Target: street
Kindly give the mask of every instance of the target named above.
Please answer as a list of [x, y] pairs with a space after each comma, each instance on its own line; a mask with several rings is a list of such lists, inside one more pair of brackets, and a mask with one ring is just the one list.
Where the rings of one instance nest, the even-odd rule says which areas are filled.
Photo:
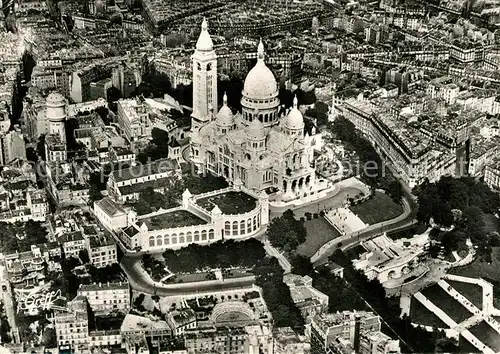
[[[4, 266], [1, 266], [0, 271], [0, 283], [2, 286], [2, 298], [5, 310], [11, 330], [11, 335], [14, 343], [21, 343], [18, 329], [16, 323], [15, 316], [16, 310], [15, 310], [13, 301], [14, 295], [12, 294], [11, 287], [7, 279], [7, 273]], [[5, 292], [3, 289], [3, 285], [5, 285], [7, 290]]]
[[122, 259], [121, 266], [129, 280], [132, 289], [149, 294], [155, 294], [161, 296], [172, 296], [193, 293], [197, 293], [218, 290], [242, 288], [247, 288], [252, 286], [254, 282], [253, 280], [243, 279], [233, 279], [220, 284], [212, 284], [204, 285], [199, 283], [187, 284], [175, 284], [175, 287], [166, 285], [160, 286], [156, 286], [150, 279], [150, 278], [142, 269], [140, 262], [142, 255], [127, 255]]
[[319, 266], [328, 262], [328, 257], [334, 253], [339, 248], [346, 250], [355, 246], [361, 242], [375, 237], [385, 232], [390, 232], [400, 230], [416, 223], [415, 217], [416, 211], [416, 205], [412, 200], [408, 201], [407, 197], [403, 200], [404, 212], [399, 216], [391, 220], [389, 220], [368, 226], [366, 229], [341, 237], [335, 239], [329, 242], [320, 248], [316, 254], [311, 257], [311, 260], [315, 266]]

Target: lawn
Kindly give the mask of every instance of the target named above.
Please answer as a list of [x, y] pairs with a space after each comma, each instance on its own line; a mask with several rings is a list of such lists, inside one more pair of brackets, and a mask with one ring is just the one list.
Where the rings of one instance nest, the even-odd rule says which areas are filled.
[[411, 302], [410, 313], [410, 317], [412, 322], [420, 325], [432, 326], [436, 326], [439, 328], [449, 328], [439, 317], [425, 307], [421, 302], [414, 298], [412, 298]]
[[449, 284], [466, 298], [473, 304], [480, 309], [482, 309], [483, 303], [483, 290], [481, 286], [474, 284], [451, 280], [445, 279], [448, 284]]
[[461, 335], [459, 337], [459, 345], [458, 352], [461, 353], [465, 353], [469, 354], [474, 353], [479, 353], [481, 352], [466, 339]]
[[248, 212], [253, 210], [256, 206], [256, 199], [247, 194], [242, 192], [228, 192], [212, 196], [198, 199], [195, 203], [208, 210], [212, 210], [216, 204], [223, 214], [229, 215], [234, 214], [240, 214]]
[[188, 226], [206, 224], [206, 221], [191, 213], [187, 211], [183, 210], [179, 210], [171, 212], [162, 214], [142, 219], [139, 219], [139, 222], [145, 222], [149, 230], [158, 230], [171, 228]]
[[484, 320], [477, 325], [468, 329], [474, 335], [481, 341], [488, 346], [495, 352], [500, 352], [500, 334], [487, 323]]
[[323, 245], [329, 241], [339, 237], [340, 233], [323, 217], [319, 217], [304, 221], [304, 225], [307, 231], [307, 237], [305, 242], [298, 246], [297, 253], [307, 257], [310, 257], [316, 253]]
[[472, 263], [466, 266], [452, 269], [449, 273], [474, 278], [480, 278], [478, 277], [493, 279], [500, 279], [500, 247], [495, 247], [492, 251], [492, 263], [490, 264], [487, 263], [478, 259], [477, 259]]
[[452, 319], [458, 324], [462, 322], [473, 315], [465, 307], [452, 297], [443, 289], [437, 284], [435, 284], [421, 291], [422, 294], [428, 298], [431, 302], [442, 310]]
[[428, 226], [422, 223], [418, 223], [416, 224], [411, 226], [397, 231], [391, 232], [390, 232], [386, 235], [391, 238], [393, 240], [397, 240], [403, 238], [411, 238], [416, 235], [422, 234], [426, 231]]
[[250, 272], [245, 269], [236, 268], [238, 269], [234, 269], [226, 270], [223, 272], [223, 274], [224, 279], [238, 278], [242, 277], [253, 276], [253, 273]]
[[350, 210], [354, 213], [366, 224], [370, 225], [395, 218], [403, 213], [403, 207], [392, 200], [391, 197], [383, 193], [376, 192], [373, 198], [356, 205], [350, 207]]
[[173, 281], [173, 282], [178, 283], [183, 283], [200, 282], [210, 280], [215, 280], [215, 275], [211, 275], [214, 273], [212, 272], [198, 272], [200, 273], [196, 273], [176, 274], [176, 275]]

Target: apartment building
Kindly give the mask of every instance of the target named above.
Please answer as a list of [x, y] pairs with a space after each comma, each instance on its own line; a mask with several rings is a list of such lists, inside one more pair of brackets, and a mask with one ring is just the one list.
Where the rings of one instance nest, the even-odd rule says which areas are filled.
[[139, 196], [140, 192], [145, 189], [151, 187], [155, 189], [161, 189], [169, 185], [171, 180], [180, 177], [180, 165], [176, 160], [168, 159], [160, 159], [144, 165], [140, 165], [124, 169], [113, 171], [107, 183], [107, 188], [108, 192], [115, 200], [120, 202], [136, 200]]
[[128, 282], [116, 282], [118, 283], [81, 284], [78, 290], [78, 296], [86, 297], [89, 304], [93, 311], [97, 313], [108, 313], [114, 311], [120, 311], [126, 313], [130, 308], [130, 290]]
[[57, 340], [60, 350], [68, 349], [77, 354], [83, 353], [87, 353], [89, 345], [88, 338], [88, 324], [87, 299], [82, 296], [77, 296], [67, 304], [67, 312], [60, 312], [55, 314], [54, 319], [54, 323], [56, 332]]
[[151, 136], [152, 124], [145, 103], [139, 98], [135, 98], [133, 99], [120, 99], [117, 104], [117, 116], [118, 124], [123, 131], [127, 140], [131, 142], [142, 138]]
[[337, 352], [330, 349], [332, 346], [339, 347], [352, 347], [353, 352], [364, 354], [373, 354], [400, 353], [399, 344], [399, 340], [393, 340], [386, 336], [380, 333], [381, 327], [381, 322], [380, 317], [371, 312], [361, 311], [346, 311], [333, 314], [329, 313], [324, 313], [317, 316], [312, 320], [310, 329], [311, 347], [311, 354], [324, 354]]

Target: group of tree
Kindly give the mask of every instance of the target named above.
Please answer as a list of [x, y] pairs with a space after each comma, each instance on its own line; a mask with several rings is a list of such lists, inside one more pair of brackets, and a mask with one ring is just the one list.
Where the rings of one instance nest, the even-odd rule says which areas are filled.
[[12, 342], [12, 338], [10, 334], [11, 327], [8, 321], [8, 320], [3, 302], [0, 302], [0, 339], [2, 343], [10, 343]]
[[32, 245], [42, 244], [48, 241], [46, 237], [48, 232], [41, 222], [37, 222], [32, 220], [29, 220], [25, 223], [18, 222], [13, 224], [10, 223], [0, 222], [0, 249], [5, 254], [16, 252], [16, 251], [21, 252], [29, 251]]
[[[178, 250], [166, 250], [163, 254], [164, 261], [169, 270], [175, 273], [190, 272], [212, 269], [225, 269], [234, 267], [251, 268], [256, 278], [256, 284], [262, 288], [263, 297], [267, 306], [273, 317], [274, 325], [280, 327], [291, 327], [302, 334], [304, 330], [304, 321], [300, 311], [294, 303], [288, 287], [283, 281], [283, 270], [275, 257], [268, 257], [261, 242], [255, 239], [249, 239], [238, 242], [233, 240], [221, 241], [205, 246], [193, 244]], [[161, 267], [150, 255], [143, 255], [143, 266], [155, 268]]]
[[118, 263], [99, 268], [96, 267], [91, 264], [87, 264], [84, 268], [85, 272], [79, 276], [75, 273], [75, 269], [83, 264], [78, 257], [69, 257], [60, 259], [62, 273], [62, 277], [60, 273], [47, 273], [47, 280], [51, 282], [51, 290], [56, 290], [60, 289], [63, 295], [68, 299], [72, 299], [76, 296], [79, 286], [82, 284], [103, 283], [121, 281], [125, 279], [125, 276], [121, 268]]
[[353, 171], [360, 175], [363, 180], [372, 187], [383, 189], [396, 202], [400, 202], [403, 195], [402, 187], [398, 180], [394, 177], [389, 169], [383, 162], [369, 141], [362, 136], [362, 133], [357, 130], [352, 122], [342, 116], [338, 116], [335, 120], [329, 127], [332, 132], [338, 139], [342, 141], [348, 150], [355, 151], [359, 159], [359, 167], [358, 171]]
[[300, 311], [292, 299], [289, 287], [283, 281], [283, 271], [277, 259], [273, 257], [265, 257], [256, 263], [253, 270], [256, 278], [255, 284], [261, 288], [264, 300], [273, 317], [273, 324], [277, 327], [291, 327], [297, 332], [303, 334], [304, 330], [305, 322]]
[[316, 118], [316, 123], [318, 127], [325, 126], [328, 124], [328, 118], [329, 108], [327, 104], [323, 102], [319, 101], [318, 100], [315, 104], [314, 108], [309, 108], [305, 113], [305, 115], [314, 118]]
[[303, 224], [303, 220], [296, 220], [293, 211], [287, 210], [279, 217], [272, 219], [268, 226], [267, 235], [270, 242], [273, 246], [285, 251], [288, 252], [294, 251], [298, 246], [306, 240], [307, 232]]
[[168, 151], [169, 137], [167, 132], [161, 129], [154, 127], [151, 132], [152, 136], [152, 140], [148, 146], [138, 154], [137, 159], [143, 164], [160, 159], [167, 158], [168, 156]]
[[500, 205], [500, 198], [498, 194], [491, 191], [487, 185], [470, 177], [455, 178], [447, 176], [434, 183], [425, 182], [412, 191], [418, 196], [419, 206], [417, 214], [417, 218], [420, 222], [427, 223], [432, 219], [436, 224], [446, 227], [454, 226], [454, 230], [447, 232], [435, 232], [430, 235], [437, 237], [447, 253], [464, 247], [466, 239], [470, 238], [472, 242], [477, 248], [478, 254], [491, 262], [491, 248], [500, 245], [500, 240], [498, 236], [498, 230], [487, 230], [484, 222], [486, 215], [496, 213]]
[[204, 246], [196, 244], [192, 244], [177, 250], [167, 250], [163, 253], [163, 257], [169, 270], [175, 273], [187, 273], [201, 270], [236, 267], [253, 268], [258, 261], [263, 259], [266, 254], [264, 249], [262, 243], [254, 239], [249, 239], [239, 242], [235, 242], [234, 240], [220, 241]]
[[144, 254], [142, 258], [142, 264], [144, 268], [151, 276], [155, 281], [160, 281], [166, 274], [164, 267], [165, 269], [165, 264], [157, 259], [148, 254]]

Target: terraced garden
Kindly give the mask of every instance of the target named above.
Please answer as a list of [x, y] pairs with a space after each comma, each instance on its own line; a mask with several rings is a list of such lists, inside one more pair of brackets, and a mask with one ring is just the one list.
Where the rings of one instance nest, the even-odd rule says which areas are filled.
[[450, 280], [446, 279], [446, 282], [449, 284], [466, 298], [473, 304], [481, 310], [483, 306], [483, 288], [476, 284], [467, 283], [463, 282]]
[[435, 284], [421, 291], [421, 293], [435, 305], [448, 315], [452, 319], [458, 324], [464, 321], [473, 315], [473, 314], [466, 309], [462, 304], [453, 298], [443, 289], [437, 284]]
[[413, 323], [421, 325], [430, 326], [434, 327], [435, 326], [439, 328], [449, 328], [439, 317], [425, 307], [421, 302], [414, 298], [412, 298], [411, 302], [410, 313], [410, 317]]
[[481, 341], [492, 349], [496, 352], [500, 352], [500, 334], [493, 328], [489, 324], [483, 321], [468, 330], [477, 337]]

